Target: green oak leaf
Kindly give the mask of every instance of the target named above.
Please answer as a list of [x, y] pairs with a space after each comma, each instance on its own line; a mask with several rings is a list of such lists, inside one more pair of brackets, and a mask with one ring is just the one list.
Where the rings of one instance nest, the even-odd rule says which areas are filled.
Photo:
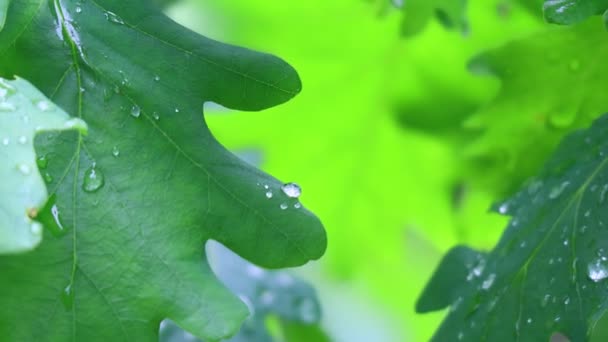
[[546, 0], [544, 3], [543, 10], [545, 18], [548, 22], [558, 24], [566, 25], [578, 23], [586, 19], [591, 16], [602, 14], [608, 10], [608, 0]]
[[[239, 333], [226, 341], [235, 342], [271, 342], [275, 340], [273, 332], [267, 330], [267, 320], [272, 317], [278, 320], [279, 335], [283, 335], [295, 328], [301, 333], [318, 334], [320, 330], [317, 325], [320, 319], [321, 311], [320, 304], [314, 290], [310, 285], [285, 271], [273, 271], [264, 269], [251, 264], [217, 243], [210, 243], [207, 247], [209, 262], [216, 275], [231, 291], [239, 296], [249, 306], [250, 316], [243, 325]], [[161, 332], [161, 342], [179, 342], [188, 340], [189, 333], [180, 330], [174, 323], [169, 321], [164, 323]]]
[[[450, 311], [432, 341], [547, 341], [552, 334], [561, 334], [573, 341], [587, 340], [595, 324], [608, 307], [608, 251], [606, 243], [608, 239], [608, 214], [605, 209], [608, 204], [608, 143], [605, 138], [608, 131], [608, 114], [595, 121], [591, 128], [573, 133], [564, 139], [539, 175], [511, 198], [497, 206], [496, 211], [513, 217], [497, 245], [488, 255], [466, 260], [461, 253], [450, 253], [442, 262], [429, 286], [420, 299], [419, 312], [440, 307], [420, 304], [433, 301], [432, 296], [447, 296], [440, 288], [458, 289], [456, 293], [449, 293]], [[448, 265], [461, 263], [459, 275], [445, 273], [445, 269]], [[447, 305], [447, 300], [437, 304]]]
[[[38, 246], [42, 238], [42, 225], [38, 222], [34, 221], [47, 200], [48, 195], [45, 183], [37, 168], [37, 160], [34, 149], [34, 138], [36, 134], [46, 131], [57, 131], [78, 129], [86, 134], [86, 125], [81, 119], [71, 119], [68, 114], [49, 102], [47, 98], [24, 79], [8, 80], [0, 78], [0, 158], [1, 162], [0, 167], [0, 192], [2, 196], [0, 205], [0, 254], [13, 253], [28, 251]], [[38, 163], [44, 169], [45, 160], [42, 156]]]
[[33, 253], [12, 257], [0, 257], [0, 292], [4, 309], [0, 310], [0, 335], [10, 341], [157, 341], [160, 322], [167, 317], [200, 338], [214, 341], [234, 334], [247, 314], [246, 306], [218, 281], [202, 258], [206, 241], [216, 240], [255, 264], [272, 268], [300, 265], [323, 254], [326, 245], [325, 232], [319, 220], [282, 191], [283, 183], [256, 169], [228, 152], [215, 140], [206, 125], [202, 110], [205, 100], [241, 110], [259, 110], [287, 101], [301, 90], [300, 79], [290, 66], [275, 57], [219, 43], [194, 33], [174, 23], [146, 1], [96, 0], [32, 0], [12, 2], [0, 41], [0, 74], [25, 76], [47, 96], [72, 115], [88, 121], [89, 136], [75, 133], [48, 134], [36, 140], [36, 151], [48, 158], [48, 171], [54, 180], [49, 184], [65, 234], [50, 235]]
[[536, 172], [550, 153], [566, 133], [589, 124], [598, 115], [608, 110], [603, 91], [608, 85], [608, 70], [603, 65], [608, 56], [608, 36], [602, 29], [598, 19], [572, 27], [557, 27], [514, 41], [476, 57], [470, 64], [470, 69], [478, 73], [488, 73], [500, 78], [502, 85], [495, 98], [470, 117], [465, 125], [479, 133], [468, 146], [465, 153], [474, 161], [473, 165], [481, 165], [481, 171], [476, 178], [480, 178], [502, 193], [509, 192]]
[[423, 30], [430, 20], [435, 16], [446, 28], [455, 28], [463, 32], [468, 31], [468, 25], [466, 15], [467, 0], [408, 0], [403, 3], [402, 7], [404, 14], [401, 27], [402, 34], [406, 36], [410, 36], [418, 33]]

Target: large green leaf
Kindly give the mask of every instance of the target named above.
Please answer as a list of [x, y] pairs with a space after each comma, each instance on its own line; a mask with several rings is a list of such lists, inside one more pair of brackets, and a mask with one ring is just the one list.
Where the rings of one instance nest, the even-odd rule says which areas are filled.
[[548, 22], [559, 24], [574, 24], [582, 21], [591, 16], [603, 14], [608, 8], [608, 0], [546, 0], [543, 8], [545, 17]]
[[[64, 112], [48, 101], [45, 96], [25, 80], [19, 79], [12, 81], [0, 78], [0, 159], [2, 163], [0, 167], [0, 192], [2, 196], [0, 200], [0, 254], [22, 252], [33, 249], [40, 243], [42, 236], [42, 225], [38, 222], [34, 221], [47, 200], [48, 194], [42, 175], [38, 172], [34, 144], [35, 135], [44, 131], [55, 131], [79, 129], [85, 134], [86, 126], [82, 120], [72, 119]], [[42, 156], [37, 162], [43, 169], [45, 165], [46, 159]]]
[[476, 72], [489, 73], [499, 78], [502, 82], [501, 88], [495, 98], [471, 117], [467, 123], [468, 127], [479, 131], [480, 135], [468, 146], [466, 154], [482, 165], [480, 177], [491, 183], [491, 187], [503, 192], [512, 190], [537, 171], [563, 136], [574, 129], [587, 125], [600, 114], [608, 110], [608, 104], [604, 98], [604, 90], [608, 85], [608, 70], [603, 65], [608, 56], [608, 36], [597, 19], [577, 26], [565, 28], [558, 27], [512, 42], [483, 54], [472, 61], [470, 68]]
[[[608, 256], [606, 248], [608, 215], [605, 209], [608, 195], [608, 144], [606, 137], [608, 130], [608, 115], [596, 121], [590, 129], [573, 133], [562, 142], [539, 176], [510, 199], [497, 206], [497, 211], [513, 217], [499, 243], [487, 256], [479, 256], [466, 263], [461, 253], [451, 253], [445, 258], [429, 286], [432, 291], [424, 291], [418, 310], [439, 309], [426, 304], [436, 295], [443, 296], [441, 288], [459, 289], [450, 298], [451, 311], [432, 340], [437, 341], [542, 341], [557, 333], [569, 337], [571, 341], [584, 341], [608, 306]], [[442, 272], [447, 264], [465, 263], [459, 275]]]
[[145, 1], [97, 0], [32, 0], [11, 2], [6, 26], [0, 37], [0, 72], [4, 75], [18, 74], [27, 78], [67, 112], [88, 122], [90, 134], [49, 134], [36, 141], [36, 149], [47, 158], [51, 193], [56, 196], [60, 219], [67, 234], [47, 238], [35, 252], [18, 257], [0, 257], [2, 309], [0, 313], [0, 336], [9, 341], [156, 341], [160, 321], [166, 317], [203, 339], [214, 340], [234, 334], [247, 314], [246, 307], [217, 280], [206, 263], [201, 261], [205, 242], [213, 238], [252, 262], [268, 267], [296, 266], [323, 255], [326, 243], [324, 230], [317, 218], [282, 191], [282, 183], [228, 153], [211, 135], [202, 116], [203, 101], [213, 101], [233, 109], [258, 110], [287, 101], [300, 91], [300, 80], [292, 68], [278, 58], [215, 42], [178, 26]]

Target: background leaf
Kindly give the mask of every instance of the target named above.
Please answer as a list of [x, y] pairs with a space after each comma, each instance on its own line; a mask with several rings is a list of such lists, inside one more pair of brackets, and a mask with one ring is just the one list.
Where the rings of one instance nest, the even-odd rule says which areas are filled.
[[544, 4], [544, 14], [547, 21], [551, 23], [566, 25], [578, 23], [586, 19], [591, 16], [603, 14], [608, 8], [608, 1], [604, 0], [546, 0]]

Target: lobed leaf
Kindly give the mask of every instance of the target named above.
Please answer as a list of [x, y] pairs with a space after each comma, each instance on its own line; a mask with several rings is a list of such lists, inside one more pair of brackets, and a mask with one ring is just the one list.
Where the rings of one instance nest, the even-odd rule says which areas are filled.
[[216, 240], [254, 263], [270, 268], [300, 265], [323, 254], [327, 242], [320, 220], [281, 190], [283, 183], [241, 161], [218, 143], [207, 128], [202, 111], [204, 102], [212, 101], [228, 107], [245, 110], [259, 110], [285, 102], [301, 90], [300, 78], [287, 63], [269, 55], [222, 44], [181, 28], [147, 1], [93, 0], [25, 0], [10, 3], [5, 29], [0, 36], [0, 74], [5, 75], [22, 74], [71, 115], [88, 121], [89, 136], [75, 133], [49, 134], [35, 142], [38, 154], [48, 156], [49, 190], [56, 198], [58, 217], [65, 229], [48, 237], [35, 252], [13, 257], [0, 257], [0, 290], [4, 309], [0, 313], [0, 335], [10, 341], [157, 341], [159, 323], [167, 317], [198, 337], [212, 341], [235, 334], [247, 314], [246, 306], [218, 281], [207, 263], [201, 260], [205, 241]]
[[[608, 308], [608, 257], [607, 253], [608, 239], [606, 202], [608, 195], [608, 143], [605, 138], [608, 131], [608, 114], [599, 119], [588, 129], [575, 132], [564, 139], [539, 176], [511, 198], [498, 206], [496, 211], [513, 217], [509, 225], [495, 248], [485, 257], [478, 258], [475, 262], [459, 257], [461, 253], [451, 252], [445, 257], [419, 303], [428, 302], [433, 295], [446, 297], [439, 289], [450, 288], [458, 293], [450, 294], [450, 311], [432, 341], [536, 341], [547, 340], [554, 334], [566, 336], [572, 341], [583, 341], [587, 339], [597, 321]], [[459, 264], [460, 274], [456, 276], [444, 274], [447, 266]], [[436, 306], [418, 307], [420, 312], [448, 305], [445, 301]]]

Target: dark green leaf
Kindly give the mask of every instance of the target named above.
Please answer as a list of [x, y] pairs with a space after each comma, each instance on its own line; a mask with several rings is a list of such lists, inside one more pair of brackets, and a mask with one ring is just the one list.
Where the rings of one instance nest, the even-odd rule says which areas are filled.
[[225, 45], [195, 34], [175, 24], [146, 1], [98, 0], [25, 0], [12, 3], [0, 41], [0, 74], [26, 77], [68, 113], [88, 121], [90, 134], [86, 137], [73, 133], [47, 135], [36, 140], [36, 149], [48, 158], [48, 171], [54, 180], [49, 184], [67, 234], [48, 237], [35, 252], [23, 256], [0, 258], [2, 305], [0, 313], [0, 337], [10, 341], [157, 341], [159, 322], [168, 317], [198, 337], [215, 340], [234, 334], [247, 314], [246, 307], [217, 280], [206, 263], [201, 261], [204, 243], [213, 238], [252, 262], [268, 267], [298, 266], [323, 254], [326, 243], [324, 230], [318, 219], [281, 191], [282, 183], [228, 153], [213, 137], [203, 120], [202, 105], [209, 100], [234, 109], [258, 110], [287, 101], [301, 90], [299, 78], [290, 66], [275, 57]]
[[566, 25], [578, 23], [586, 19], [591, 16], [603, 14], [608, 8], [608, 0], [546, 0], [543, 7], [545, 19], [551, 23]]
[[[483, 262], [467, 273], [467, 280], [452, 303], [450, 312], [434, 337], [433, 341], [546, 341], [554, 333], [559, 333], [575, 341], [585, 341], [608, 304], [608, 251], [606, 243], [608, 239], [608, 213], [605, 209], [608, 204], [608, 142], [605, 138], [608, 133], [608, 115], [598, 120], [587, 130], [576, 132], [564, 139], [537, 179], [531, 182], [510, 199], [496, 207], [499, 212], [513, 217], [499, 243]], [[452, 277], [436, 275], [434, 279], [444, 279], [443, 289], [455, 286]], [[441, 263], [461, 264], [461, 258]], [[452, 258], [460, 256], [452, 252]]]

